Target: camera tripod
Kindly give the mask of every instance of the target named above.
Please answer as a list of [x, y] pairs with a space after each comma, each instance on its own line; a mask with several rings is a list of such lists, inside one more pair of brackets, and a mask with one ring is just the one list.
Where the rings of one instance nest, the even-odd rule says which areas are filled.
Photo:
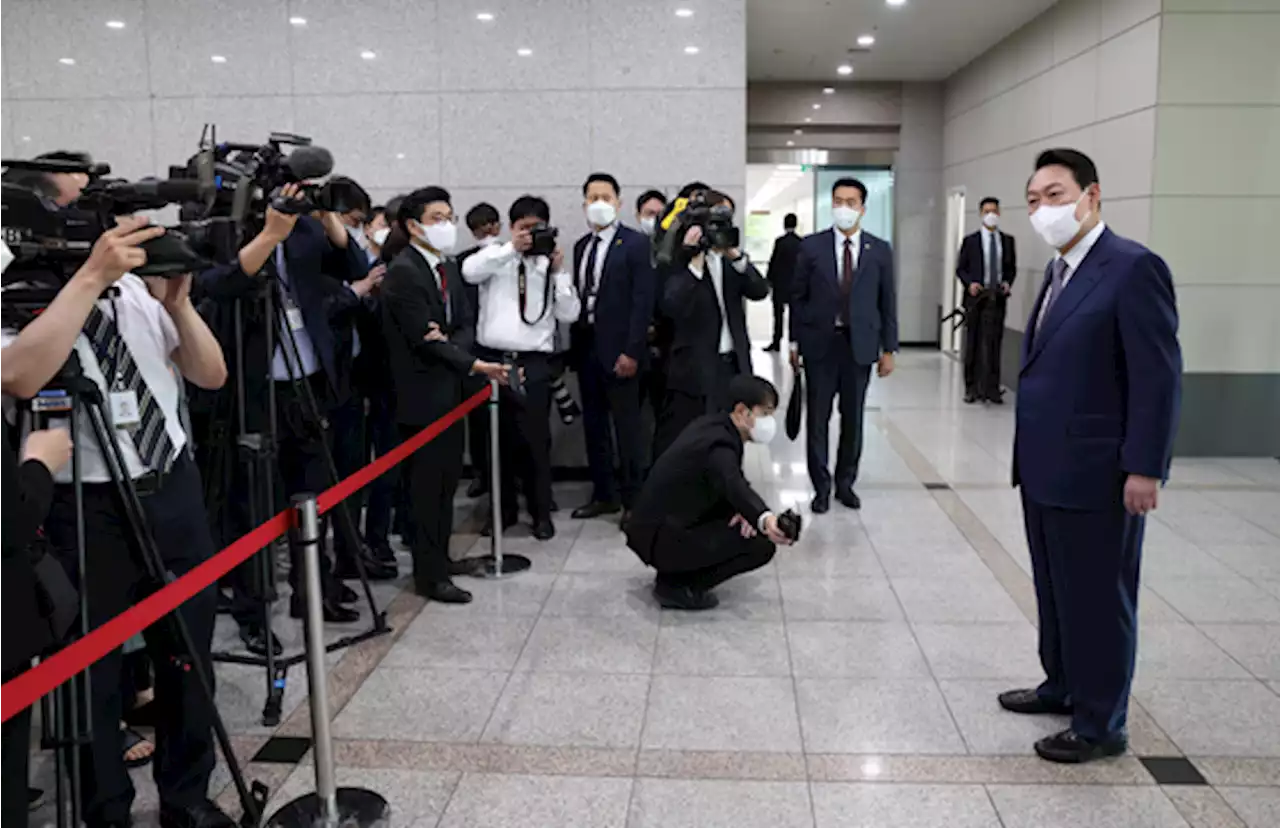
[[[31, 420], [66, 414], [73, 435], [78, 435], [81, 421], [86, 417], [110, 477], [148, 595], [174, 580], [148, 527], [146, 514], [103, 407], [103, 394], [96, 384], [84, 376], [78, 355], [73, 351], [54, 383], [31, 400]], [[79, 748], [93, 741], [91, 680], [88, 668], [42, 700], [42, 746], [55, 751], [57, 826], [61, 828], [77, 828], [81, 823], [81, 765]], [[257, 828], [267, 800], [268, 788], [260, 782], [247, 783], [214, 700], [212, 680], [207, 667], [197, 656], [187, 621], [175, 610], [156, 624], [165, 646], [163, 656], [171, 660], [174, 667], [193, 676], [210, 711], [212, 728], [242, 806], [241, 828]], [[89, 633], [88, 599], [85, 584], [87, 544], [80, 453], [72, 452], [72, 466], [81, 635]]]
[[[283, 332], [288, 342], [281, 341], [287, 375], [295, 398], [301, 401], [304, 415], [321, 448], [328, 484], [332, 486], [339, 480], [333, 456], [324, 437], [327, 425], [307, 378], [299, 376], [297, 339], [288, 318], [278, 277], [266, 264], [257, 276], [265, 282], [259, 299], [236, 298], [234, 309], [236, 386], [235, 399], [237, 426], [235, 448], [247, 485], [249, 529], [277, 513], [275, 490], [279, 425], [275, 382], [270, 379], [270, 362], [275, 355], [278, 332]], [[252, 558], [251, 598], [258, 603], [259, 620], [266, 643], [264, 655], [214, 652], [214, 661], [264, 667], [266, 674], [266, 694], [261, 721], [266, 727], [280, 724], [289, 668], [306, 662], [305, 651], [287, 656], [275, 654], [275, 641], [271, 626], [272, 605], [278, 597], [276, 563], [273, 547], [266, 547]], [[245, 384], [245, 302], [260, 301], [267, 365], [260, 366], [267, 377], [265, 432], [250, 431]], [[336, 504], [337, 526], [353, 553], [356, 569], [373, 621], [372, 627], [361, 633], [343, 637], [325, 646], [325, 652], [335, 651], [390, 632], [385, 615], [377, 606], [361, 556], [359, 533], [345, 501]]]

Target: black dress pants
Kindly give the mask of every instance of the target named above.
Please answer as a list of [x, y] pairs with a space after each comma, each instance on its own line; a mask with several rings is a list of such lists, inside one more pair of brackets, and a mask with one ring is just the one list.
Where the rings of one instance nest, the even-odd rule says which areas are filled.
[[[210, 650], [216, 607], [216, 590], [212, 585], [189, 599], [177, 610], [188, 626], [196, 652], [180, 653], [165, 619], [144, 631], [155, 672], [157, 725], [153, 772], [162, 805], [189, 809], [204, 801], [215, 762], [215, 742], [212, 731], [214, 711], [192, 674], [181, 662], [189, 657], [201, 662], [212, 680]], [[72, 577], [87, 591], [90, 627], [95, 628], [153, 592], [139, 558], [112, 484], [85, 484], [83, 488], [87, 548], [85, 578], [77, 571], [75, 495], [71, 486], [57, 486], [54, 503], [45, 527], [54, 549]], [[84, 819], [87, 826], [127, 823], [135, 791], [123, 761], [119, 727], [125, 701], [121, 693], [122, 652], [117, 649], [90, 666], [92, 696], [88, 707], [95, 738], [81, 749]], [[184, 451], [157, 491], [141, 499], [149, 527], [168, 573], [180, 577], [215, 554], [204, 506], [200, 476], [193, 461]]]
[[858, 364], [854, 359], [847, 331], [833, 331], [826, 353], [821, 360], [805, 360], [806, 394], [806, 421], [808, 470], [815, 493], [829, 495], [832, 488], [832, 475], [828, 465], [829, 425], [836, 396], [839, 396], [840, 428], [834, 479], [835, 485], [842, 490], [851, 488], [856, 481], [863, 445], [865, 399], [870, 379], [871, 366]]
[[[449, 540], [453, 531], [454, 499], [463, 466], [464, 428], [461, 423], [454, 423], [409, 457], [405, 462], [413, 532], [411, 547], [413, 556], [415, 585], [420, 592], [431, 585], [449, 581]], [[407, 440], [420, 432], [426, 425], [408, 425], [401, 423], [399, 427], [402, 440]]]
[[659, 528], [653, 539], [652, 564], [657, 571], [657, 580], [665, 585], [686, 586], [696, 591], [708, 591], [733, 577], [762, 567], [771, 562], [777, 547], [762, 534], [744, 540], [738, 528], [729, 526], [729, 516], [683, 530], [666, 527]]
[[[515, 361], [524, 371], [523, 394], [509, 387], [501, 388], [499, 398], [499, 439], [502, 509], [504, 522], [515, 523], [519, 511], [515, 483], [519, 476], [529, 514], [535, 523], [550, 519], [552, 494], [550, 448], [551, 380], [547, 353], [521, 353]], [[482, 358], [500, 361], [500, 357], [485, 354]]]
[[[583, 401], [583, 417], [587, 451], [593, 486], [592, 500], [601, 503], [614, 503], [620, 493], [623, 507], [630, 508], [639, 489], [644, 469], [640, 394], [642, 378], [640, 374], [623, 379], [606, 370], [594, 353], [588, 352], [579, 373], [580, 388]], [[618, 478], [615, 485], [615, 455], [618, 459]]]
[[[0, 735], [0, 772], [4, 776], [0, 789], [1, 815], [5, 827], [26, 828], [29, 816], [27, 797], [29, 774], [29, 759], [32, 710], [28, 708], [3, 723]], [[7, 682], [26, 670], [26, 666], [4, 675], [2, 681]]]
[[[369, 484], [364, 519], [364, 540], [371, 548], [387, 547], [389, 543], [388, 537], [391, 524], [391, 516], [400, 470], [398, 466], [386, 472]], [[391, 391], [387, 389], [370, 393], [369, 398], [364, 459], [378, 458], [388, 453], [398, 445], [399, 438], [394, 419], [394, 399]]]
[[778, 345], [782, 342], [784, 330], [784, 321], [787, 305], [787, 301], [785, 298], [785, 292], [780, 298], [776, 285], [771, 294], [772, 298], [773, 314], [773, 331], [771, 345]]
[[654, 441], [654, 462], [664, 453], [691, 422], [701, 416], [727, 409], [729, 382], [740, 373], [736, 353], [719, 354], [715, 360], [710, 376], [711, 388], [704, 394], [698, 395], [668, 387], [662, 408], [658, 416]]
[[[366, 439], [365, 397], [353, 392], [346, 402], [332, 408], [329, 414], [330, 426], [329, 433], [332, 455], [339, 480], [344, 479], [367, 464], [369, 456]], [[335, 564], [346, 563], [354, 569], [354, 558], [361, 550], [351, 548], [352, 539], [348, 539], [342, 528], [341, 521], [335, 514], [334, 541]], [[358, 533], [364, 501], [368, 494], [367, 489], [356, 493], [344, 501]]]
[[1001, 354], [1007, 299], [1003, 294], [985, 292], [976, 297], [966, 294], [963, 301], [966, 314], [964, 337], [963, 365], [966, 394], [992, 400], [1000, 396]]
[[[490, 486], [491, 468], [490, 447], [491, 436], [489, 403], [484, 403], [467, 414], [467, 446], [470, 463], [474, 473], [487, 490]], [[466, 389], [469, 396], [488, 384], [481, 378], [477, 378], [475, 385]]]

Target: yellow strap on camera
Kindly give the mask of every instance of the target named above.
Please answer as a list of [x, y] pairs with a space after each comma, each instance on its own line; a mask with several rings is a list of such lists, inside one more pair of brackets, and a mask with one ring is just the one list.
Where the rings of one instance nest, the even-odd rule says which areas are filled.
[[674, 207], [662, 221], [661, 226], [664, 231], [669, 230], [677, 217], [686, 207], [689, 202], [689, 198], [677, 198], [674, 203]]

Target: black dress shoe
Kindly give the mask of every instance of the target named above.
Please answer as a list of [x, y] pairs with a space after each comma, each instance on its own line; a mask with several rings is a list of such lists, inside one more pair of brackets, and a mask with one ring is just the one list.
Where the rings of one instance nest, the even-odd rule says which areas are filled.
[[619, 502], [604, 502], [594, 501], [576, 509], [572, 513], [573, 519], [589, 519], [620, 512], [622, 508]]
[[1033, 715], [1051, 714], [1056, 715], [1070, 715], [1073, 711], [1072, 706], [1068, 703], [1042, 698], [1035, 688], [1010, 690], [1000, 694], [997, 699], [1002, 708], [1015, 713]]
[[718, 599], [712, 592], [695, 590], [686, 586], [678, 586], [655, 582], [653, 593], [662, 608], [690, 611], [703, 611], [713, 609], [719, 605]]
[[479, 576], [484, 574], [485, 570], [484, 560], [481, 558], [474, 557], [455, 560], [451, 560], [449, 564], [449, 574], [452, 576]]
[[397, 564], [397, 560], [395, 552], [388, 543], [374, 543], [369, 545], [369, 551], [370, 555], [374, 560], [385, 563]]
[[359, 594], [352, 588], [340, 583], [336, 591], [336, 602], [341, 605], [348, 605], [358, 603], [360, 599]]
[[851, 488], [838, 490], [836, 496], [839, 502], [848, 508], [858, 510], [861, 506], [861, 502], [859, 497]]
[[553, 522], [549, 519], [544, 519], [535, 522], [533, 529], [533, 537], [540, 541], [546, 541], [555, 537], [556, 532]]
[[483, 496], [489, 492], [489, 488], [482, 478], [477, 477], [472, 480], [466, 491], [467, 498], [475, 499]]
[[763, 349], [763, 351], [768, 352], [776, 352], [780, 351], [780, 343], [774, 342], [768, 346]]
[[[371, 581], [385, 581], [394, 580], [398, 575], [398, 568], [394, 561], [388, 562], [376, 559], [371, 554], [361, 559], [365, 575]], [[334, 575], [340, 580], [358, 580], [360, 576], [354, 561], [347, 559], [337, 565]]]
[[[336, 623], [340, 624], [351, 623], [359, 619], [359, 613], [354, 610], [327, 599], [322, 605], [323, 619], [326, 623]], [[292, 618], [299, 619], [305, 618], [306, 610], [305, 602], [298, 599], [290, 599], [290, 614]]]
[[978, 402], [978, 395], [973, 392], [966, 392], [964, 399], [965, 404], [972, 404]]
[[994, 395], [987, 398], [988, 402], [994, 405], [1003, 405], [1004, 401], [1002, 395]]
[[471, 593], [457, 586], [450, 581], [443, 581], [425, 585], [419, 593], [430, 600], [451, 604], [466, 604], [471, 602], [473, 598]]
[[241, 626], [239, 632], [242, 642], [249, 653], [260, 656], [266, 656], [269, 640], [273, 655], [280, 656], [283, 651], [283, 646], [273, 631], [263, 629], [260, 624]]
[[1076, 764], [1119, 755], [1125, 752], [1128, 746], [1127, 739], [1122, 733], [1100, 741], [1094, 741], [1086, 739], [1070, 729], [1068, 729], [1037, 741], [1034, 746], [1036, 753], [1042, 758], [1048, 761], [1067, 764]]
[[829, 511], [830, 505], [830, 499], [829, 494], [821, 493], [815, 495], [811, 502], [811, 512], [814, 514], [823, 514]]
[[195, 806], [181, 808], [161, 804], [159, 821], [162, 828], [236, 828], [236, 823], [213, 803], [207, 800]]

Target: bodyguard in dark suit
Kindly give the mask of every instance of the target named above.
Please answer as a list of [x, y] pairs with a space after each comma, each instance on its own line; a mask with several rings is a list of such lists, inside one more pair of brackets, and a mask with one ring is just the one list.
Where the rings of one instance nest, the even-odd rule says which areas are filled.
[[[642, 480], [644, 461], [641, 415], [641, 377], [648, 360], [648, 330], [651, 323], [655, 282], [648, 236], [620, 224], [617, 220], [621, 194], [615, 177], [605, 173], [594, 173], [584, 183], [585, 208], [592, 231], [576, 241], [573, 251], [574, 272], [581, 303], [580, 319], [572, 325], [571, 361], [579, 377], [587, 451], [593, 484], [592, 500], [572, 513], [575, 518], [590, 518], [622, 510], [624, 522]], [[614, 482], [616, 439], [619, 479]]]
[[790, 539], [779, 530], [775, 516], [742, 474], [741, 464], [746, 440], [766, 445], [777, 432], [774, 413], [778, 400], [777, 390], [766, 379], [750, 375], [734, 376], [727, 391], [728, 410], [697, 417], [656, 462], [637, 499], [633, 515], [624, 527], [629, 547], [647, 564], [658, 570], [653, 594], [665, 608], [696, 610], [713, 609], [719, 602], [710, 590], [732, 577], [759, 568], [772, 560], [777, 545], [789, 545]]
[[836, 499], [850, 508], [860, 508], [860, 500], [854, 490], [863, 444], [864, 406], [872, 365], [877, 365], [879, 377], [887, 377], [895, 367], [893, 354], [898, 348], [898, 329], [892, 249], [888, 243], [860, 229], [868, 190], [857, 178], [838, 179], [832, 190], [834, 228], [804, 238], [799, 254], [791, 294], [792, 365], [803, 364], [806, 378], [806, 432], [809, 473], [815, 492], [811, 507], [815, 514], [828, 511], [833, 479], [828, 466], [828, 428], [835, 396], [840, 395], [840, 432], [834, 478]]
[[1075, 150], [1061, 149], [1041, 153], [1026, 192], [1033, 228], [1057, 253], [1049, 267], [1026, 329], [1018, 391], [1013, 467], [1013, 484], [1020, 487], [1039, 610], [1040, 657], [1047, 678], [1038, 688], [1005, 692], [999, 699], [1004, 708], [1021, 713], [1071, 714], [1071, 727], [1035, 743], [1040, 757], [1057, 762], [1080, 762], [1124, 752], [1127, 744], [1126, 721], [1136, 651], [1139, 574], [1145, 515], [1157, 506], [1158, 488], [1168, 472], [1180, 400], [1181, 362], [1173, 281], [1165, 262], [1145, 247], [1111, 232], [1100, 218], [1101, 191], [1094, 162]]
[[1007, 300], [1017, 272], [1015, 241], [1013, 236], [999, 230], [1000, 206], [996, 197], [986, 197], [979, 203], [983, 228], [963, 239], [957, 262], [956, 275], [964, 287], [963, 306], [965, 313], [964, 357], [965, 403], [973, 403], [980, 399], [999, 404], [1003, 402], [1000, 381], [1001, 348]]
[[784, 228], [786, 232], [776, 240], [772, 251], [767, 273], [767, 277], [770, 283], [773, 303], [773, 332], [771, 344], [763, 350], [775, 352], [780, 351], [783, 332], [784, 318], [797, 257], [802, 240], [796, 231], [798, 219], [794, 213], [789, 213], [784, 218]]
[[[727, 403], [728, 381], [740, 374], [753, 373], [746, 327], [744, 300], [762, 300], [768, 297], [769, 284], [738, 248], [716, 249], [703, 240], [703, 227], [693, 226], [686, 231], [683, 246], [664, 278], [664, 309], [672, 324], [672, 341], [668, 363], [666, 396], [655, 434], [654, 460], [670, 446], [688, 424], [701, 415], [722, 410]], [[707, 191], [707, 204], [733, 209], [733, 201], [723, 193]]]
[[[413, 192], [401, 202], [395, 222], [411, 242], [389, 265], [382, 287], [382, 313], [396, 396], [396, 419], [405, 440], [461, 405], [473, 374], [506, 381], [503, 366], [477, 360], [468, 352], [472, 323], [462, 279], [455, 262], [448, 257], [456, 242], [456, 228], [448, 191], [438, 187], [427, 187]], [[453, 501], [463, 464], [463, 426], [457, 422], [431, 440], [409, 458], [407, 469], [414, 528], [413, 549], [415, 587], [421, 596], [447, 603], [468, 603], [472, 594], [454, 585], [450, 577], [448, 549], [453, 526]]]

